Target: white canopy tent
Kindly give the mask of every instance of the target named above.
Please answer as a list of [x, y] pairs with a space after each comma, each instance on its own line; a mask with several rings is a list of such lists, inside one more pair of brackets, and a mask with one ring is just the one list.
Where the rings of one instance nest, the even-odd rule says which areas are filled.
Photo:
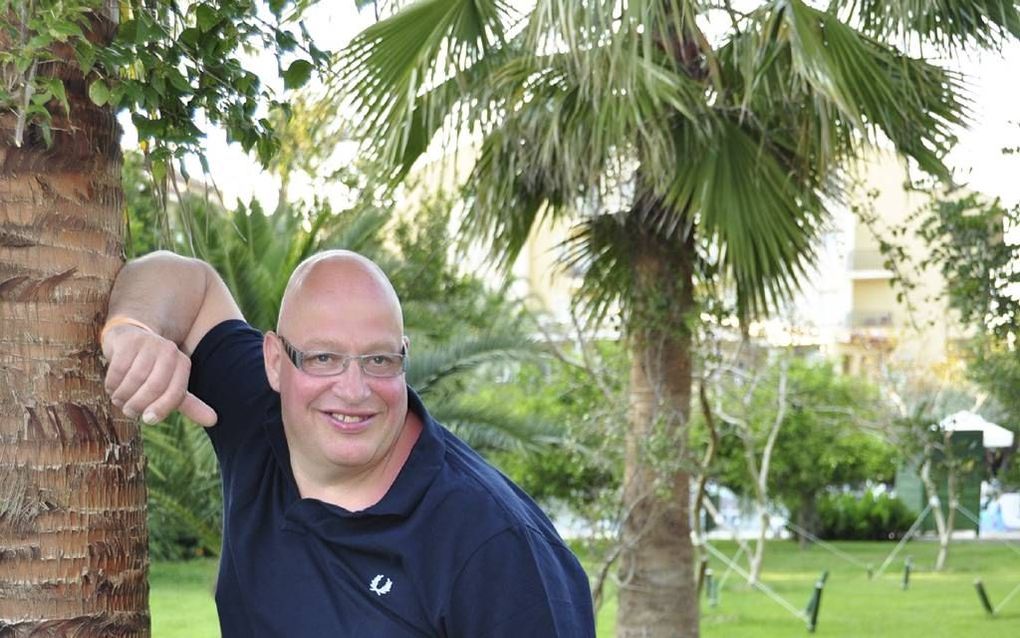
[[1007, 448], [1012, 446], [1014, 441], [1014, 432], [988, 421], [979, 415], [969, 411], [961, 411], [946, 417], [938, 424], [943, 430], [954, 431], [982, 431], [983, 444], [984, 448]]

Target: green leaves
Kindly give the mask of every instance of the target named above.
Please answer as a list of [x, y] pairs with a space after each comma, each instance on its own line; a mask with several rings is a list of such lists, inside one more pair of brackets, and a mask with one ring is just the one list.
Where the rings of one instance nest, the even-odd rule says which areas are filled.
[[1015, 340], [1020, 333], [1020, 299], [1015, 291], [1020, 288], [1020, 269], [1016, 265], [1016, 246], [1006, 238], [1006, 230], [1020, 225], [1020, 207], [1004, 208], [999, 201], [973, 193], [962, 196], [945, 195], [917, 214], [921, 221], [917, 234], [926, 244], [929, 253], [920, 265], [922, 269], [937, 269], [946, 284], [945, 293], [951, 307], [959, 313], [962, 322], [1006, 345]]
[[858, 21], [864, 31], [882, 38], [896, 38], [908, 33], [924, 42], [935, 45], [945, 50], [964, 47], [973, 44], [987, 49], [1000, 46], [1011, 37], [1020, 37], [1020, 6], [1013, 0], [859, 0], [839, 8], [846, 17]]
[[[358, 112], [359, 130], [375, 141], [370, 145], [391, 164], [403, 156], [407, 142], [407, 127], [416, 108], [418, 95], [424, 89], [459, 75], [469, 69], [502, 40], [506, 24], [514, 14], [508, 3], [501, 0], [422, 0], [371, 26], [354, 38], [341, 55], [344, 89], [350, 93]], [[419, 116], [431, 130], [444, 117], [449, 104], [425, 103], [427, 111]]]
[[97, 105], [100, 106], [106, 105], [110, 99], [110, 92], [108, 87], [104, 80], [96, 79], [89, 84], [88, 91], [89, 98]]
[[[509, 263], [535, 227], [550, 218], [573, 217], [582, 223], [575, 248], [598, 249], [587, 259], [571, 251], [574, 266], [607, 267], [599, 282], [625, 281], [626, 253], [609, 258], [610, 248], [595, 241], [636, 225], [607, 221], [633, 214], [664, 238], [681, 243], [694, 231], [704, 276], [735, 287], [743, 311], [755, 315], [792, 293], [809, 264], [827, 203], [843, 198], [843, 167], [872, 143], [888, 140], [931, 175], [946, 176], [943, 159], [966, 115], [961, 77], [877, 39], [886, 27], [860, 17], [882, 8], [867, 1], [851, 12], [822, 11], [800, 0], [763, 4], [734, 18], [736, 25], [712, 44], [700, 31], [701, 7], [689, 2], [566, 3], [542, 0], [521, 21], [499, 0], [424, 0], [363, 31], [344, 52], [345, 74], [367, 151], [396, 167], [392, 174], [399, 179], [433, 142], [452, 150], [467, 130], [482, 137], [465, 191], [470, 207], [468, 226]], [[983, 32], [1013, 23], [1012, 12], [993, 0], [949, 4], [905, 1], [891, 4], [890, 14], [940, 16], [942, 31]], [[665, 201], [648, 217], [642, 197]], [[902, 28], [920, 25], [897, 19]]]
[[[278, 98], [272, 86], [292, 90], [308, 84], [314, 71], [328, 67], [331, 53], [315, 47], [299, 18], [309, 2], [302, 1], [288, 17], [281, 14], [291, 1], [272, 1], [270, 7], [277, 19], [270, 24], [261, 13], [265, 3], [245, 0], [201, 1], [182, 5], [162, 0], [141, 5], [133, 1], [125, 4], [112, 44], [100, 44], [100, 38], [85, 37], [95, 0], [63, 0], [59, 2], [33, 2], [27, 6], [27, 25], [14, 25], [14, 15], [0, 17], [0, 28], [18, 45], [0, 53], [0, 63], [25, 78], [53, 60], [52, 45], [64, 41], [73, 47], [75, 60], [86, 75], [88, 97], [97, 105], [126, 110], [138, 116], [140, 139], [177, 157], [201, 149], [204, 135], [195, 121], [221, 125], [234, 138], [266, 164], [278, 148], [271, 122], [257, 115], [260, 105], [268, 106]], [[32, 101], [27, 123], [49, 124], [49, 114], [44, 106], [53, 99], [68, 113], [68, 95], [40, 73], [32, 88], [14, 87], [0, 103], [0, 107], [18, 109], [18, 101]], [[251, 50], [265, 51], [278, 57], [281, 83], [263, 83], [241, 62]], [[308, 54], [294, 60], [295, 50]]]
[[294, 89], [299, 88], [307, 83], [310, 78], [314, 67], [311, 62], [303, 59], [299, 59], [292, 62], [283, 74], [286, 89]]
[[47, 89], [47, 94], [58, 101], [62, 107], [66, 115], [70, 116], [70, 107], [63, 82], [58, 78], [44, 78], [44, 82]]
[[64, 42], [71, 38], [83, 38], [84, 36], [81, 26], [71, 19], [63, 19], [49, 24], [49, 35], [54, 40], [60, 42]]
[[0, 109], [14, 113], [14, 123], [9, 129], [13, 134], [8, 142], [21, 146], [25, 140], [25, 133], [36, 127], [47, 147], [52, 146], [54, 103], [66, 116], [70, 115], [70, 106], [63, 80], [65, 75], [52, 72], [62, 64], [63, 52], [68, 46], [77, 51], [85, 44], [84, 29], [88, 22], [87, 17], [92, 8], [91, 0], [65, 0], [59, 3], [29, 3], [27, 8], [16, 2], [17, 12], [8, 5], [0, 14], [0, 38], [6, 43], [0, 52], [0, 68], [3, 72], [4, 87], [0, 94]]
[[[943, 177], [949, 174], [941, 160], [954, 142], [953, 129], [964, 124], [965, 108], [959, 96], [962, 92], [961, 80], [952, 73], [921, 60], [909, 57], [858, 33], [831, 14], [810, 8], [798, 0], [787, 2], [781, 17], [783, 28], [775, 42], [782, 48], [788, 47], [792, 79], [801, 82], [815, 101], [814, 108], [828, 115], [829, 122], [814, 120], [826, 130], [821, 133], [829, 138], [846, 134], [833, 130], [853, 131], [867, 139], [875, 140], [879, 131], [895, 143], [899, 151], [914, 158], [926, 172]], [[835, 147], [821, 150], [834, 157], [847, 149]], [[798, 87], [798, 83], [790, 82], [787, 86]]]
[[195, 17], [197, 26], [203, 33], [207, 33], [217, 26], [222, 18], [219, 12], [211, 6], [207, 4], [200, 4], [195, 7]]
[[270, 9], [274, 16], [279, 17], [281, 16], [283, 10], [290, 0], [269, 0], [268, 5]]
[[[672, 210], [698, 212], [687, 220], [699, 226], [702, 240], [712, 243], [724, 278], [731, 277], [743, 311], [753, 315], [764, 314], [774, 302], [789, 298], [797, 281], [813, 258], [815, 240], [823, 213], [820, 201], [809, 185], [799, 184], [792, 178], [780, 154], [763, 139], [756, 139], [735, 123], [721, 119], [709, 134], [699, 134], [688, 126], [677, 126], [677, 170], [666, 196]], [[676, 226], [677, 220], [663, 219], [654, 222]]]

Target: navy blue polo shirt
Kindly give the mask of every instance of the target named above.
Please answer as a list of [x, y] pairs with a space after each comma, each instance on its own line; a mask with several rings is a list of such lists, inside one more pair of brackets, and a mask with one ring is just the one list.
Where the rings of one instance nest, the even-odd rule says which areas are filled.
[[300, 498], [293, 477], [281, 416], [279, 395], [270, 388], [264, 371], [261, 333], [238, 319], [219, 324], [204, 337], [192, 356], [190, 391], [216, 409], [219, 424], [207, 430], [219, 460], [224, 490], [224, 535], [216, 599], [223, 637], [379, 637], [432, 636], [470, 638], [595, 636], [592, 603], [587, 576], [546, 517], [529, 497], [429, 415], [418, 396], [409, 389], [409, 406], [421, 419], [425, 427], [393, 485], [379, 503], [356, 513], [315, 499]]

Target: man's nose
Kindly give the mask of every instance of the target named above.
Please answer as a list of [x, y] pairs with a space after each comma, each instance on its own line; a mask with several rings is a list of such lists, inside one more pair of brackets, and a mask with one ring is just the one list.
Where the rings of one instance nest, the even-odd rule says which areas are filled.
[[360, 400], [368, 397], [371, 393], [367, 377], [362, 370], [358, 361], [352, 358], [347, 360], [347, 365], [341, 372], [333, 377], [332, 392], [338, 396], [350, 400]]

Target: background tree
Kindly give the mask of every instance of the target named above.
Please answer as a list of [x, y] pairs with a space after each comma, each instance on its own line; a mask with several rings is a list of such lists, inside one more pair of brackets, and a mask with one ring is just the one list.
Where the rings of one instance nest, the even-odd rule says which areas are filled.
[[[904, 458], [917, 468], [927, 501], [931, 506], [930, 511], [939, 543], [939, 549], [934, 566], [934, 571], [942, 571], [946, 566], [958, 512], [961, 481], [964, 475], [976, 471], [974, 447], [982, 445], [980, 437], [954, 437], [954, 432], [940, 427], [941, 419], [932, 415], [942, 415], [944, 411], [932, 409], [934, 404], [920, 403], [912, 413], [895, 421], [894, 426]], [[944, 483], [945, 492], [940, 489]]]
[[582, 516], [593, 527], [618, 519], [621, 448], [623, 429], [619, 425], [625, 415], [619, 404], [625, 393], [624, 383], [626, 368], [624, 353], [618, 343], [594, 341], [584, 343], [554, 342], [548, 346], [556, 349], [556, 354], [519, 367], [508, 381], [486, 389], [501, 397], [522, 415], [541, 415], [544, 420], [562, 425], [565, 436], [561, 445], [546, 447], [528, 455], [512, 454], [499, 456], [499, 464], [530, 495], [547, 506], [568, 508], [571, 513]]
[[757, 585], [762, 570], [766, 537], [771, 527], [769, 510], [771, 505], [771, 469], [779, 435], [787, 420], [786, 416], [790, 406], [790, 361], [787, 353], [780, 353], [778, 359], [770, 365], [762, 365], [755, 362], [753, 357], [737, 357], [744, 365], [715, 371], [711, 376], [717, 381], [712, 394], [715, 399], [713, 414], [729, 428], [720, 435], [723, 451], [726, 443], [731, 443], [732, 457], [739, 459], [742, 492], [752, 497], [756, 506], [759, 522], [758, 536], [753, 552], [749, 556], [748, 585]]
[[777, 443], [776, 460], [772, 471], [773, 493], [783, 502], [801, 533], [799, 537], [802, 547], [810, 540], [802, 532], [818, 535], [816, 502], [825, 491], [844, 488], [863, 489], [870, 484], [892, 484], [896, 470], [897, 452], [881, 434], [890, 413], [881, 401], [878, 390], [863, 379], [839, 375], [828, 361], [812, 363], [794, 358], [790, 369], [791, 405]]
[[224, 126], [229, 137], [267, 162], [277, 148], [270, 124], [257, 114], [258, 108], [277, 101], [277, 94], [240, 63], [242, 50], [252, 46], [277, 54], [285, 88], [299, 87], [328, 55], [306, 42], [300, 20], [305, 1], [178, 3], [167, 0], [1, 0], [0, 5], [0, 274], [0, 438], [0, 542], [4, 567], [0, 575], [0, 632], [6, 635], [145, 636], [149, 634], [144, 472], [138, 427], [113, 409], [103, 390], [98, 332], [105, 316], [108, 293], [123, 258], [124, 232], [117, 109], [129, 109], [158, 183], [167, 175], [173, 160], [202, 144], [197, 119]]
[[[481, 134], [466, 190], [467, 223], [506, 263], [513, 262], [531, 231], [550, 218], [576, 221], [568, 261], [586, 273], [580, 297], [598, 318], [619, 301], [630, 355], [629, 425], [625, 466], [618, 635], [695, 636], [699, 632], [693, 552], [689, 537], [689, 459], [687, 439], [691, 392], [692, 330], [698, 320], [695, 279], [719, 278], [735, 290], [742, 319], [765, 312], [772, 302], [789, 294], [809, 262], [826, 203], [842, 198], [841, 166], [881, 137], [928, 172], [945, 175], [941, 160], [961, 119], [960, 77], [892, 46], [891, 41], [918, 42], [944, 51], [965, 44], [991, 45], [1020, 34], [1017, 7], [1011, 1], [926, 4], [862, 2], [817, 9], [796, 0], [764, 2], [744, 13], [680, 0], [569, 3], [538, 0], [528, 16], [520, 16], [503, 0], [423, 0], [360, 33], [346, 52], [346, 76], [367, 145], [402, 175], [434, 140], [452, 151], [462, 140], [458, 133]], [[705, 35], [710, 13], [731, 26], [717, 39]]]
[[918, 233], [927, 246], [929, 255], [919, 263], [921, 268], [938, 268], [946, 284], [945, 291], [950, 307], [958, 312], [961, 322], [973, 332], [965, 354], [970, 357], [968, 373], [979, 385], [993, 396], [1006, 417], [1004, 424], [1020, 434], [1020, 394], [1015, 389], [1020, 386], [1020, 351], [1016, 346], [1020, 331], [1020, 264], [1017, 259], [1017, 246], [1007, 238], [1020, 227], [1020, 206], [1006, 207], [998, 200], [985, 197], [978, 193], [954, 194], [933, 200], [932, 205], [918, 212], [921, 221]]
[[[947, 393], [941, 388], [903, 408], [898, 431], [910, 461], [915, 461], [929, 501], [935, 503], [932, 513], [940, 544], [935, 569], [942, 570], [947, 561], [957, 510], [959, 485], [963, 475], [975, 470], [972, 457], [952, 431], [944, 431], [937, 426], [946, 416], [963, 409], [979, 411], [1016, 432], [1020, 432], [1020, 400], [1015, 389], [1020, 381], [1020, 357], [1015, 343], [1020, 330], [1020, 268], [1016, 256], [1016, 247], [1007, 239], [1020, 220], [1020, 208], [1003, 206], [999, 200], [960, 190], [939, 191], [922, 183], [921, 188], [937, 191], [929, 205], [914, 213], [918, 235], [928, 250], [925, 256], [911, 263], [902, 249], [889, 241], [882, 247], [889, 259], [900, 262], [897, 284], [909, 289], [912, 270], [937, 269], [945, 284], [942, 293], [950, 309], [954, 310], [969, 336], [963, 343], [962, 353], [967, 366], [966, 376], [978, 386], [971, 389], [977, 397], [954, 397], [959, 391]], [[1010, 470], [1016, 447], [984, 454], [987, 478], [1020, 484]], [[946, 502], [937, 499], [944, 480]], [[967, 387], [966, 379], [960, 378], [956, 385]]]
[[[793, 357], [788, 360], [786, 372], [786, 406], [774, 442], [766, 487], [767, 494], [781, 502], [790, 513], [793, 530], [804, 547], [819, 532], [816, 505], [820, 496], [828, 490], [861, 489], [868, 483], [892, 483], [897, 460], [895, 450], [882, 436], [887, 413], [881, 403], [878, 391], [864, 380], [838, 374], [830, 362]], [[768, 434], [777, 417], [779, 365], [773, 361], [755, 384], [736, 382], [737, 388], [724, 388], [714, 393], [717, 403], [733, 405], [725, 398], [735, 392], [745, 397], [746, 409], [741, 420], [743, 429], [721, 437], [719, 458], [714, 469], [715, 479], [738, 494], [754, 494], [758, 472], [749, 472], [747, 455], [761, 459]]]

